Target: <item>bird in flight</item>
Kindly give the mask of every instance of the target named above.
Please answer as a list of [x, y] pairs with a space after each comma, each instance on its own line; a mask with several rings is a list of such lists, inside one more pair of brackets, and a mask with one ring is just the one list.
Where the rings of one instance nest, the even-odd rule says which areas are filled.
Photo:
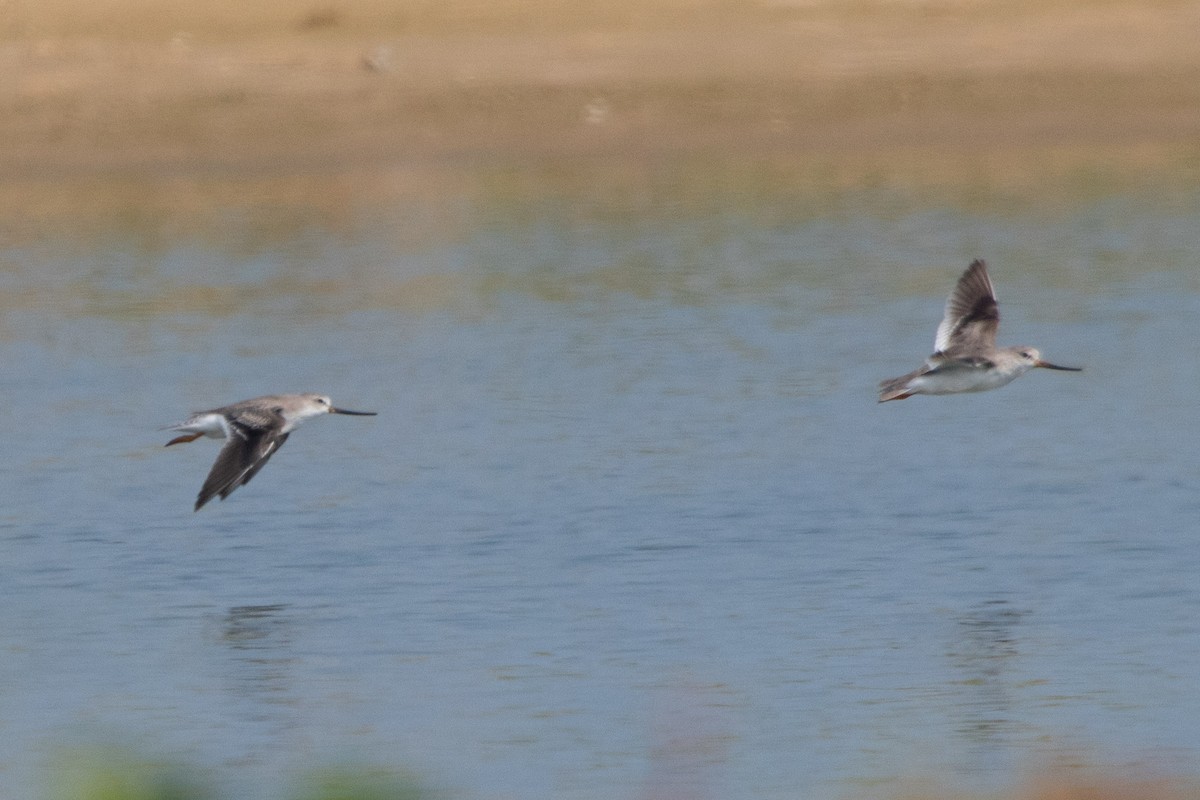
[[943, 319], [937, 329], [934, 352], [922, 367], [906, 375], [881, 382], [879, 402], [904, 399], [916, 394], [949, 394], [990, 390], [1006, 385], [1034, 367], [1065, 371], [1081, 371], [1081, 368], [1060, 366], [1044, 361], [1036, 348], [1025, 346], [997, 347], [995, 342], [999, 323], [998, 303], [984, 260], [975, 260], [961, 276], [947, 301]]
[[193, 441], [203, 436], [225, 441], [197, 497], [194, 510], [198, 511], [216, 495], [223, 500], [237, 488], [249, 482], [286, 441], [293, 430], [305, 420], [325, 414], [375, 416], [376, 412], [351, 411], [334, 407], [329, 397], [313, 393], [262, 396], [210, 410], [192, 413], [185, 421], [165, 428], [183, 433], [168, 442], [166, 446]]

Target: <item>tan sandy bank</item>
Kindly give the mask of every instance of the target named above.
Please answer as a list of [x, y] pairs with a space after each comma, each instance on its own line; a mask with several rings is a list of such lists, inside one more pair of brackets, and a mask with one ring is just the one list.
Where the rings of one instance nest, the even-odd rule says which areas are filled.
[[451, 160], [693, 152], [806, 154], [836, 161], [918, 152], [935, 162], [942, 157], [1039, 149], [1127, 154], [1139, 166], [1200, 141], [1200, 5], [1163, 2], [1057, 2], [957, 0], [807, 0], [614, 2], [590, 4], [553, 0], [435, 3], [424, 0], [331, 0], [304, 5], [289, 2], [176, 4], [142, 0], [8, 0], [0, 34], [0, 136], [0, 175], [30, 179], [99, 171], [290, 170], [313, 163], [332, 169]]

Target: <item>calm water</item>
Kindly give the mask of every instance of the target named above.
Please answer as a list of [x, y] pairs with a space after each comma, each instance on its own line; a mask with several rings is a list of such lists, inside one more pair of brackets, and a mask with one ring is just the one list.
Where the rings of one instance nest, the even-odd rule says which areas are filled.
[[[2, 383], [3, 593], [0, 626], [0, 796], [39, 796], [62, 748], [111, 741], [209, 769], [233, 797], [276, 798], [281, 780], [317, 763], [371, 763], [412, 770], [453, 798], [828, 798], [895, 793], [901, 779], [931, 777], [973, 790], [1003, 787], [1044, 765], [1100, 764], [1190, 775], [1200, 755], [1200, 569], [1195, 348], [1200, 306], [1200, 189], [1065, 192], [1055, 201], [981, 191], [967, 199], [882, 185], [813, 197], [748, 170], [708, 175], [694, 165], [614, 179], [601, 164], [532, 174], [479, 170], [448, 192], [409, 191], [395, 204], [335, 199], [316, 211], [269, 193], [193, 218], [184, 203], [129, 208], [76, 230], [11, 228], [0, 255]], [[876, 405], [876, 381], [913, 369], [930, 348], [945, 294], [975, 255], [989, 258], [1004, 312], [1003, 342], [1037, 344], [1050, 361], [1087, 367], [1082, 374], [1037, 372], [996, 393]], [[161, 428], [192, 410], [272, 391], [312, 390], [379, 417], [317, 419], [299, 432], [251, 485], [193, 515], [191, 504], [218, 447], [208, 440], [164, 451]]]

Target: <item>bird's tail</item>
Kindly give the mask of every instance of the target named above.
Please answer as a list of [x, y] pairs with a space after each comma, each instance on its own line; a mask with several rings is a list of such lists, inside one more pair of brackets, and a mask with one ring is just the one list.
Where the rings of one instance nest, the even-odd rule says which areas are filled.
[[885, 380], [880, 383], [880, 393], [879, 402], [881, 403], [893, 400], [901, 400], [911, 396], [913, 394], [909, 390], [909, 383], [916, 373], [911, 373], [901, 377]]

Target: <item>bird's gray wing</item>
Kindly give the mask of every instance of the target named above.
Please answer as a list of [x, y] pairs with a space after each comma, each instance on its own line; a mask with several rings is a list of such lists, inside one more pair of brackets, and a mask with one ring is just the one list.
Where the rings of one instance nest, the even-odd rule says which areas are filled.
[[962, 275], [948, 298], [943, 319], [938, 328], [935, 340], [935, 353], [955, 357], [969, 356], [981, 353], [988, 353], [994, 349], [999, 322], [998, 303], [983, 260], [975, 260]]
[[287, 439], [290, 434], [280, 433], [285, 422], [278, 409], [259, 409], [237, 410], [228, 413], [230, 435], [218, 455], [198, 495], [195, 506], [197, 511], [215, 496], [223, 500], [238, 487], [245, 484], [256, 474]]
[[[273, 442], [273, 446], [268, 450], [264, 449], [262, 456], [257, 460], [251, 468], [247, 470], [238, 485], [246, 485], [260, 471], [274, 453], [278, 451], [286, 441], [291, 433], [286, 433], [278, 436]], [[222, 495], [222, 500], [233, 489], [231, 488]]]

